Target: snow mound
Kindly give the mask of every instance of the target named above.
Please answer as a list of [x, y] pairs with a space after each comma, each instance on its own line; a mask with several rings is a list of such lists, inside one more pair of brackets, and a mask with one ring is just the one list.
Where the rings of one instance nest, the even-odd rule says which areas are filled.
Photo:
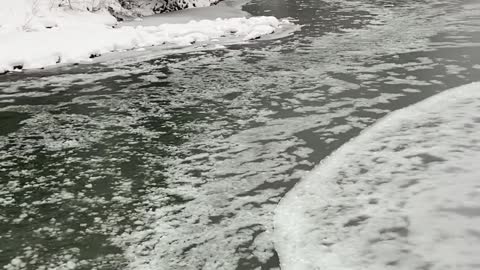
[[[0, 12], [0, 73], [15, 70], [47, 67], [60, 63], [78, 63], [88, 61], [97, 56], [110, 52], [131, 50], [146, 47], [162, 45], [185, 47], [195, 43], [218, 43], [224, 40], [235, 40], [242, 41], [255, 39], [272, 33], [286, 25], [291, 24], [286, 20], [279, 20], [274, 17], [224, 18], [192, 21], [181, 23], [167, 23], [145, 26], [141, 25], [124, 26], [117, 28], [111, 27], [117, 21], [105, 11], [89, 12], [78, 10], [64, 9], [36, 8], [33, 12], [29, 12], [33, 0], [21, 0], [17, 3], [6, 5], [10, 8]], [[14, 15], [3, 17], [4, 13]]]
[[16, 31], [40, 31], [46, 28], [61, 27], [67, 27], [86, 24], [91, 25], [115, 25], [117, 20], [106, 11], [107, 6], [117, 11], [123, 8], [114, 0], [71, 0], [70, 4], [65, 0], [0, 0], [0, 33]]
[[394, 112], [339, 149], [322, 163], [291, 191], [286, 195], [277, 208], [275, 219], [275, 244], [280, 258], [282, 269], [376, 269], [477, 269], [480, 264], [479, 250], [480, 242], [480, 153], [480, 83], [474, 83], [444, 92], [410, 107]]

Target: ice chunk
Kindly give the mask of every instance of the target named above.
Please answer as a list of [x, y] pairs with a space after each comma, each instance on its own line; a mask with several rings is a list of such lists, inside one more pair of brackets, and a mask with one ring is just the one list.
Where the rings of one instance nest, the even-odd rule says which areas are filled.
[[410, 107], [394, 112], [339, 149], [316, 168], [282, 200], [276, 211], [275, 224], [275, 244], [279, 254], [282, 269], [433, 269], [476, 269], [480, 263], [478, 254], [480, 243], [480, 166], [480, 83], [474, 83], [449, 90]]

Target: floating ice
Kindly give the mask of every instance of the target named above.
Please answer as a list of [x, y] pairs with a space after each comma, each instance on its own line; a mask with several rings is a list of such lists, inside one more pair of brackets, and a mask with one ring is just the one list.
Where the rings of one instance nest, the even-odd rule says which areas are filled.
[[276, 210], [275, 225], [275, 243], [280, 257], [282, 269], [458, 269], [476, 269], [480, 263], [478, 255], [480, 215], [480, 167], [480, 83], [473, 83], [437, 95], [420, 103], [393, 113], [365, 131], [358, 137], [343, 146], [323, 162], [284, 198]]

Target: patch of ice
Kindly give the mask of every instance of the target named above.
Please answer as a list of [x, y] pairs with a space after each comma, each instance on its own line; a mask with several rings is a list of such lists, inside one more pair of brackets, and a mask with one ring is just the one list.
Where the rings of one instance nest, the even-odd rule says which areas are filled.
[[477, 165], [480, 160], [480, 83], [474, 83], [444, 92], [413, 106], [394, 112], [339, 149], [316, 168], [282, 200], [276, 211], [275, 222], [275, 245], [280, 257], [282, 269], [425, 269], [474, 269], [480, 262], [476, 248], [480, 243], [478, 228], [480, 224], [479, 183], [480, 172]]
[[402, 90], [403, 92], [412, 93], [417, 93], [421, 92], [420, 90], [412, 88], [406, 88]]

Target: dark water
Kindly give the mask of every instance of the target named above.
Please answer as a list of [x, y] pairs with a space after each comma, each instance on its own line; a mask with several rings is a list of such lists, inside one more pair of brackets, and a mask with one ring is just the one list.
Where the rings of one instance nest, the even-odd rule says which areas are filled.
[[136, 63], [97, 64], [0, 76], [0, 265], [10, 269], [250, 269], [277, 269], [279, 264], [272, 242], [272, 216], [276, 205], [286, 192], [327, 155], [388, 112], [407, 106], [443, 90], [478, 80], [480, 76], [480, 3], [473, 1], [370, 1], [256, 0], [245, 6], [245, 10], [253, 14], [292, 18], [304, 27], [290, 37], [235, 46], [222, 50], [171, 55]]

